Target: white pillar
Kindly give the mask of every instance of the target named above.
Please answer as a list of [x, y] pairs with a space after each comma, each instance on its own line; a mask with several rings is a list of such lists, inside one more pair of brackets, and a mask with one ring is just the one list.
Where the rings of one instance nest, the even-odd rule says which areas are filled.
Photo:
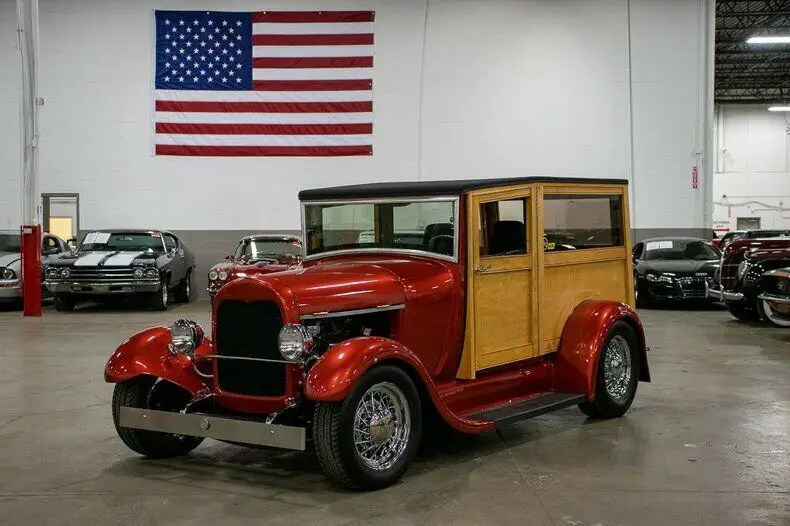
[[41, 201], [39, 187], [38, 164], [38, 142], [39, 138], [38, 117], [41, 100], [38, 94], [38, 37], [39, 31], [38, 8], [38, 0], [17, 0], [18, 30], [19, 46], [21, 54], [22, 92], [21, 118], [22, 122], [23, 169], [22, 174], [23, 225], [39, 225]]

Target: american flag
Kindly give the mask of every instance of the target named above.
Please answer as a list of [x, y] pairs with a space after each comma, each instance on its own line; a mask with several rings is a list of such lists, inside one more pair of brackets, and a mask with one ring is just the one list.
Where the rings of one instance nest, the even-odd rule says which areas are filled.
[[374, 13], [370, 11], [299, 11], [277, 12], [155, 11], [155, 154], [160, 155], [212, 156], [347, 156], [372, 154], [373, 102], [372, 82]]

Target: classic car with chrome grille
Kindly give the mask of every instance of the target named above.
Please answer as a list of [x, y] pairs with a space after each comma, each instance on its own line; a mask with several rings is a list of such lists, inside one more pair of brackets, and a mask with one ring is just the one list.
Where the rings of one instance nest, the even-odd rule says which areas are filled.
[[[19, 232], [0, 232], [0, 305], [12, 304], [19, 304], [23, 298], [23, 289], [21, 283], [22, 272], [21, 249], [21, 236]], [[41, 254], [42, 266], [46, 265], [55, 258], [71, 252], [71, 247], [63, 240], [57, 236], [45, 232], [42, 236]], [[42, 284], [42, 294], [45, 298], [49, 293]]]
[[283, 271], [292, 268], [300, 263], [302, 258], [302, 251], [301, 238], [295, 235], [281, 234], [257, 234], [241, 239], [232, 255], [227, 256], [226, 261], [213, 265], [208, 274], [208, 290], [212, 303], [219, 289], [226, 283], [236, 278]]
[[75, 252], [58, 258], [50, 262], [45, 269], [45, 286], [54, 294], [56, 310], [71, 311], [78, 302], [86, 300], [104, 300], [121, 297], [142, 298], [153, 310], [166, 310], [172, 295], [177, 302], [189, 302], [191, 295], [191, 282], [195, 264], [193, 255], [175, 235], [166, 231], [129, 229], [96, 231], [87, 234]]
[[427, 428], [442, 422], [463, 433], [481, 433], [574, 405], [593, 418], [620, 417], [631, 407], [639, 381], [650, 381], [643, 329], [634, 306], [627, 181], [618, 180], [538, 178], [403, 183], [379, 183], [301, 191], [304, 260], [300, 266], [277, 273], [240, 277], [220, 288], [213, 306], [211, 336], [193, 321], [181, 320], [133, 335], [109, 357], [104, 378], [115, 385], [111, 410], [119, 437], [133, 451], [156, 459], [186, 454], [208, 438], [239, 444], [303, 451], [311, 441], [325, 474], [351, 488], [372, 489], [389, 485], [405, 473]]
[[771, 270], [762, 274], [761, 281], [760, 292], [758, 296], [758, 310], [762, 318], [766, 323], [775, 327], [787, 328], [790, 327], [790, 267]]
[[706, 291], [715, 284], [715, 274], [718, 267], [721, 253], [713, 244], [703, 239], [677, 237], [679, 238], [655, 238], [642, 241], [636, 244], [633, 249], [635, 292], [637, 303], [642, 304], [655, 300], [684, 300], [688, 301], [711, 300]]
[[731, 315], [741, 320], [753, 321], [761, 318], [771, 323], [764, 313], [765, 303], [758, 298], [763, 292], [763, 274], [768, 271], [790, 266], [790, 232], [782, 231], [761, 231], [760, 237], [753, 237], [753, 232], [748, 232], [741, 237], [729, 243], [722, 253], [720, 268], [720, 288], [707, 291], [710, 297], [723, 301]]

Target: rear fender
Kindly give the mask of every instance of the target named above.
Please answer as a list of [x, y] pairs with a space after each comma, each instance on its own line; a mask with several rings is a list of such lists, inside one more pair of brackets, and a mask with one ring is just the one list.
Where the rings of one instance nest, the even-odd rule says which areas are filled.
[[[120, 383], [141, 375], [148, 375], [164, 379], [188, 390], [194, 397], [210, 388], [196, 371], [190, 358], [183, 355], [172, 355], [166, 346], [170, 343], [169, 329], [165, 327], [153, 327], [136, 334], [122, 343], [110, 357], [105, 368], [105, 380], [110, 383]], [[211, 354], [211, 340], [205, 337], [203, 341], [196, 351], [196, 356], [203, 354]]]
[[357, 337], [332, 347], [315, 363], [306, 377], [304, 389], [306, 398], [318, 402], [338, 402], [348, 397], [359, 380], [371, 367], [384, 362], [394, 364], [402, 368], [411, 376], [419, 391], [427, 394], [437, 411], [448, 424], [459, 431], [467, 433], [479, 433], [493, 429], [492, 424], [466, 419], [458, 416], [449, 409], [439, 395], [429, 373], [415, 355], [407, 348], [395, 340], [379, 337]]
[[562, 392], [586, 394], [589, 400], [594, 400], [599, 357], [609, 331], [616, 322], [622, 320], [632, 326], [639, 342], [640, 375], [639, 381], [650, 382], [650, 374], [647, 358], [644, 331], [641, 323], [635, 311], [625, 303], [613, 301], [592, 300], [583, 302], [576, 307], [566, 322], [562, 333], [559, 350], [554, 361], [554, 386], [556, 392]]

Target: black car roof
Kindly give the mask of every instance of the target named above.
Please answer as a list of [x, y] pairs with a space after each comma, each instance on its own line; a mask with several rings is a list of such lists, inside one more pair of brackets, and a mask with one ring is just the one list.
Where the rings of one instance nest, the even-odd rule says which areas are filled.
[[166, 230], [154, 229], [146, 229], [134, 228], [130, 229], [120, 228], [115, 229], [96, 229], [85, 231], [88, 232], [115, 233], [126, 233], [131, 234], [140, 233], [138, 234], [147, 233], [153, 233], [151, 232], [174, 235], [172, 232]]
[[446, 195], [451, 196], [461, 195], [470, 191], [480, 189], [534, 183], [564, 183], [587, 184], [628, 184], [627, 180], [619, 179], [557, 177], [537, 177], [474, 179], [438, 181], [384, 182], [310, 189], [301, 191], [298, 198], [303, 201], [337, 199], [381, 198], [400, 197], [413, 197]]

